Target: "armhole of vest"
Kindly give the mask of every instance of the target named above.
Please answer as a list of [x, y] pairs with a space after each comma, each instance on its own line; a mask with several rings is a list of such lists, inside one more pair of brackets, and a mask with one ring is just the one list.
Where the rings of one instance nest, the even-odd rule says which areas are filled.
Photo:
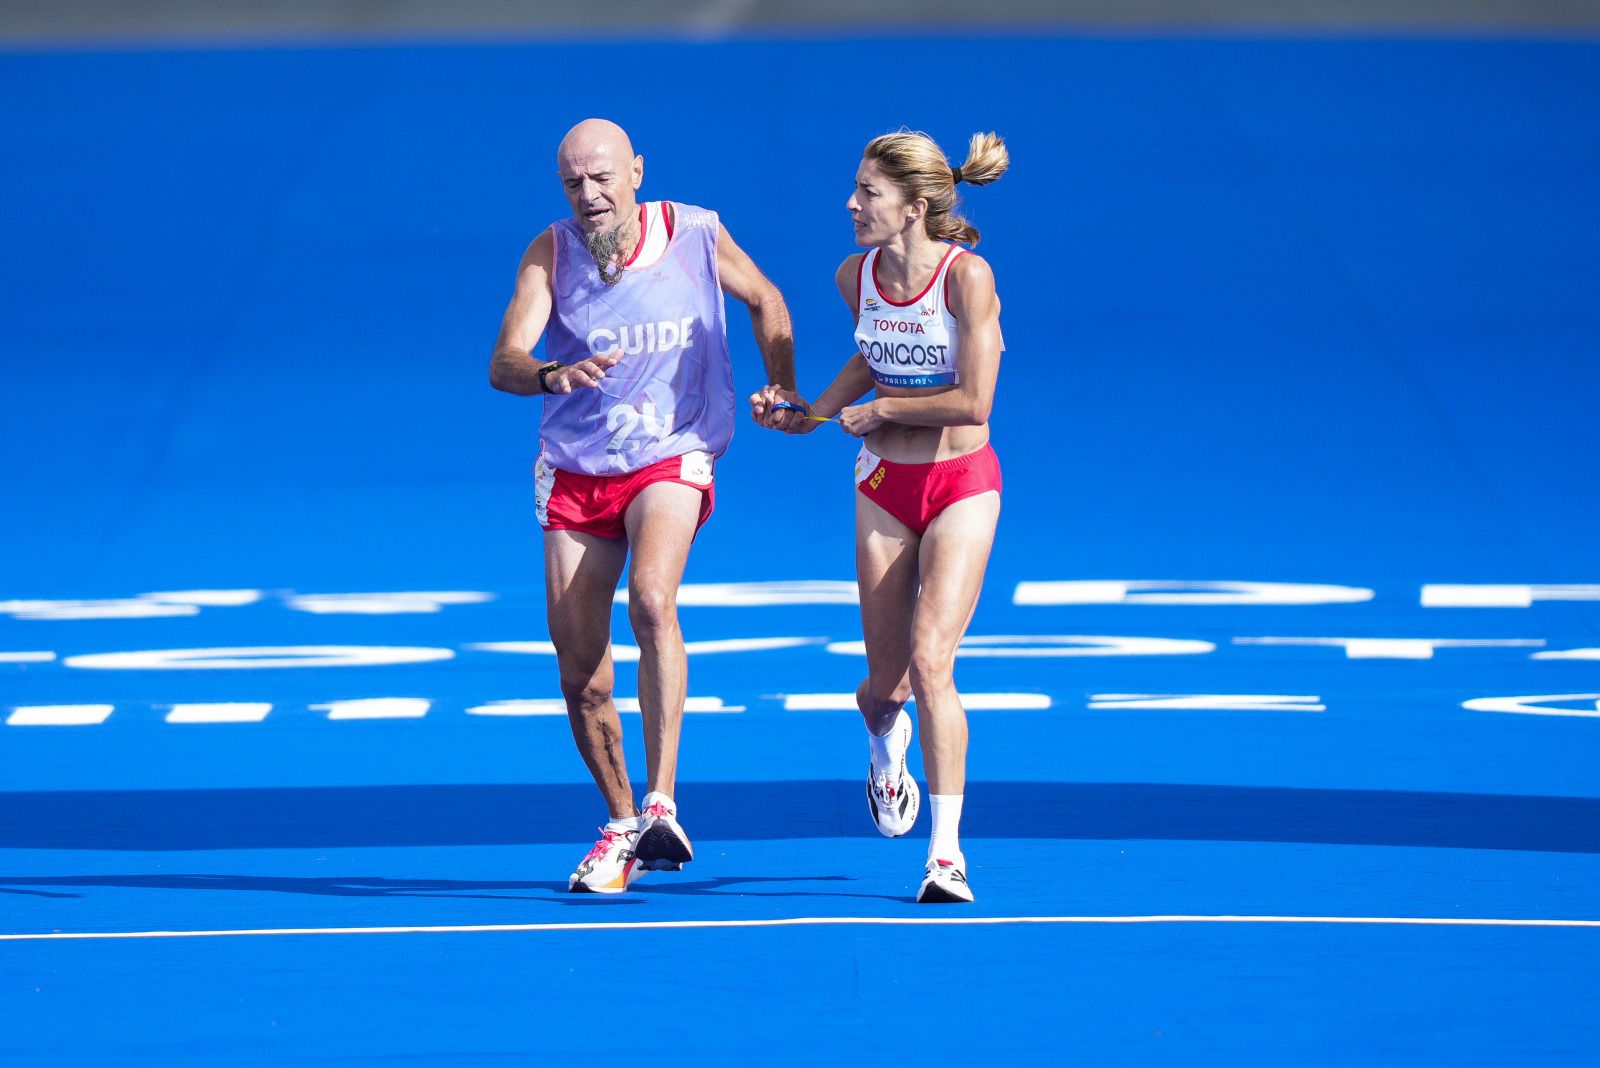
[[955, 262], [963, 255], [968, 254], [968, 250], [957, 247], [957, 251], [950, 256], [944, 267], [944, 277], [941, 284], [942, 296], [944, 311], [952, 321], [959, 321], [950, 307], [948, 291], [949, 276]]
[[863, 307], [865, 271], [868, 258], [872, 256], [877, 250], [873, 249], [863, 253], [858, 263], [857, 282], [857, 298], [855, 303], [858, 319]]
[[707, 234], [706, 245], [706, 254], [709, 262], [713, 283], [716, 288], [720, 308], [724, 297], [721, 287], [719, 246], [720, 242], [720, 217], [713, 211], [698, 208], [710, 221], [711, 225], [704, 228]]
[[669, 247], [675, 233], [676, 205], [668, 200], [661, 202], [662, 217]]
[[647, 246], [649, 237], [650, 213], [650, 204], [647, 202], [640, 205], [640, 217], [641, 231], [638, 243], [628, 261], [620, 267], [625, 270], [636, 262]]
[[554, 314], [557, 291], [557, 281], [559, 268], [561, 243], [559, 226], [553, 223], [549, 228], [549, 232], [552, 239], [552, 255], [550, 273], [550, 286], [551, 308], [552, 314]]

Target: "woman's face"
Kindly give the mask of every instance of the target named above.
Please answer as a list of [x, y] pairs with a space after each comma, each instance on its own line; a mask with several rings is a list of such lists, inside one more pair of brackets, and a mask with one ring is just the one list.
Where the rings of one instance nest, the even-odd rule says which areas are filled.
[[875, 160], [863, 159], [857, 171], [855, 187], [845, 206], [853, 218], [856, 243], [864, 247], [880, 246], [901, 234], [922, 215], [915, 204], [908, 204], [898, 187], [885, 176]]

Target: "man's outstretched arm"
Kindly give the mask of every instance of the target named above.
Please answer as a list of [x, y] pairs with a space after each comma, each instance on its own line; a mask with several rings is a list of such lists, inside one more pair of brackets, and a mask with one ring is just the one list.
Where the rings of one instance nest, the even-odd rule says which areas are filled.
[[[717, 249], [719, 277], [723, 291], [746, 305], [750, 313], [755, 340], [762, 354], [769, 384], [778, 388], [803, 405], [795, 391], [794, 344], [791, 320], [781, 293], [737, 244], [724, 226], [719, 226]], [[765, 425], [787, 430], [786, 424], [797, 419], [796, 412], [763, 412]]]

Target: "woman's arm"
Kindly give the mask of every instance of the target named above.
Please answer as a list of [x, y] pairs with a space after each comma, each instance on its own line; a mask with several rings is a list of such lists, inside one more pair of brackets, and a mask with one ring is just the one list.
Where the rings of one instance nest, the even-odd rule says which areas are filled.
[[1001, 353], [999, 306], [992, 270], [983, 259], [970, 253], [959, 257], [951, 266], [947, 279], [950, 311], [959, 323], [960, 333], [957, 366], [959, 383], [955, 388], [933, 395], [880, 397], [865, 405], [841, 411], [841, 423], [847, 431], [859, 437], [885, 423], [932, 427], [982, 425], [989, 420]]

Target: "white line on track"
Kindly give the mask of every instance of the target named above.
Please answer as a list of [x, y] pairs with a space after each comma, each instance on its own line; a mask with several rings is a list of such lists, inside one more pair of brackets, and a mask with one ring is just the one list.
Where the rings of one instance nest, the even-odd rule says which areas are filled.
[[0, 941], [121, 939], [400, 934], [497, 933], [576, 931], [703, 929], [820, 926], [935, 926], [1159, 924], [1290, 924], [1418, 926], [1600, 928], [1600, 919], [1419, 917], [1171, 915], [1132, 916], [913, 917], [806, 917], [763, 919], [473, 925], [161, 931], [66, 932], [0, 934]]

